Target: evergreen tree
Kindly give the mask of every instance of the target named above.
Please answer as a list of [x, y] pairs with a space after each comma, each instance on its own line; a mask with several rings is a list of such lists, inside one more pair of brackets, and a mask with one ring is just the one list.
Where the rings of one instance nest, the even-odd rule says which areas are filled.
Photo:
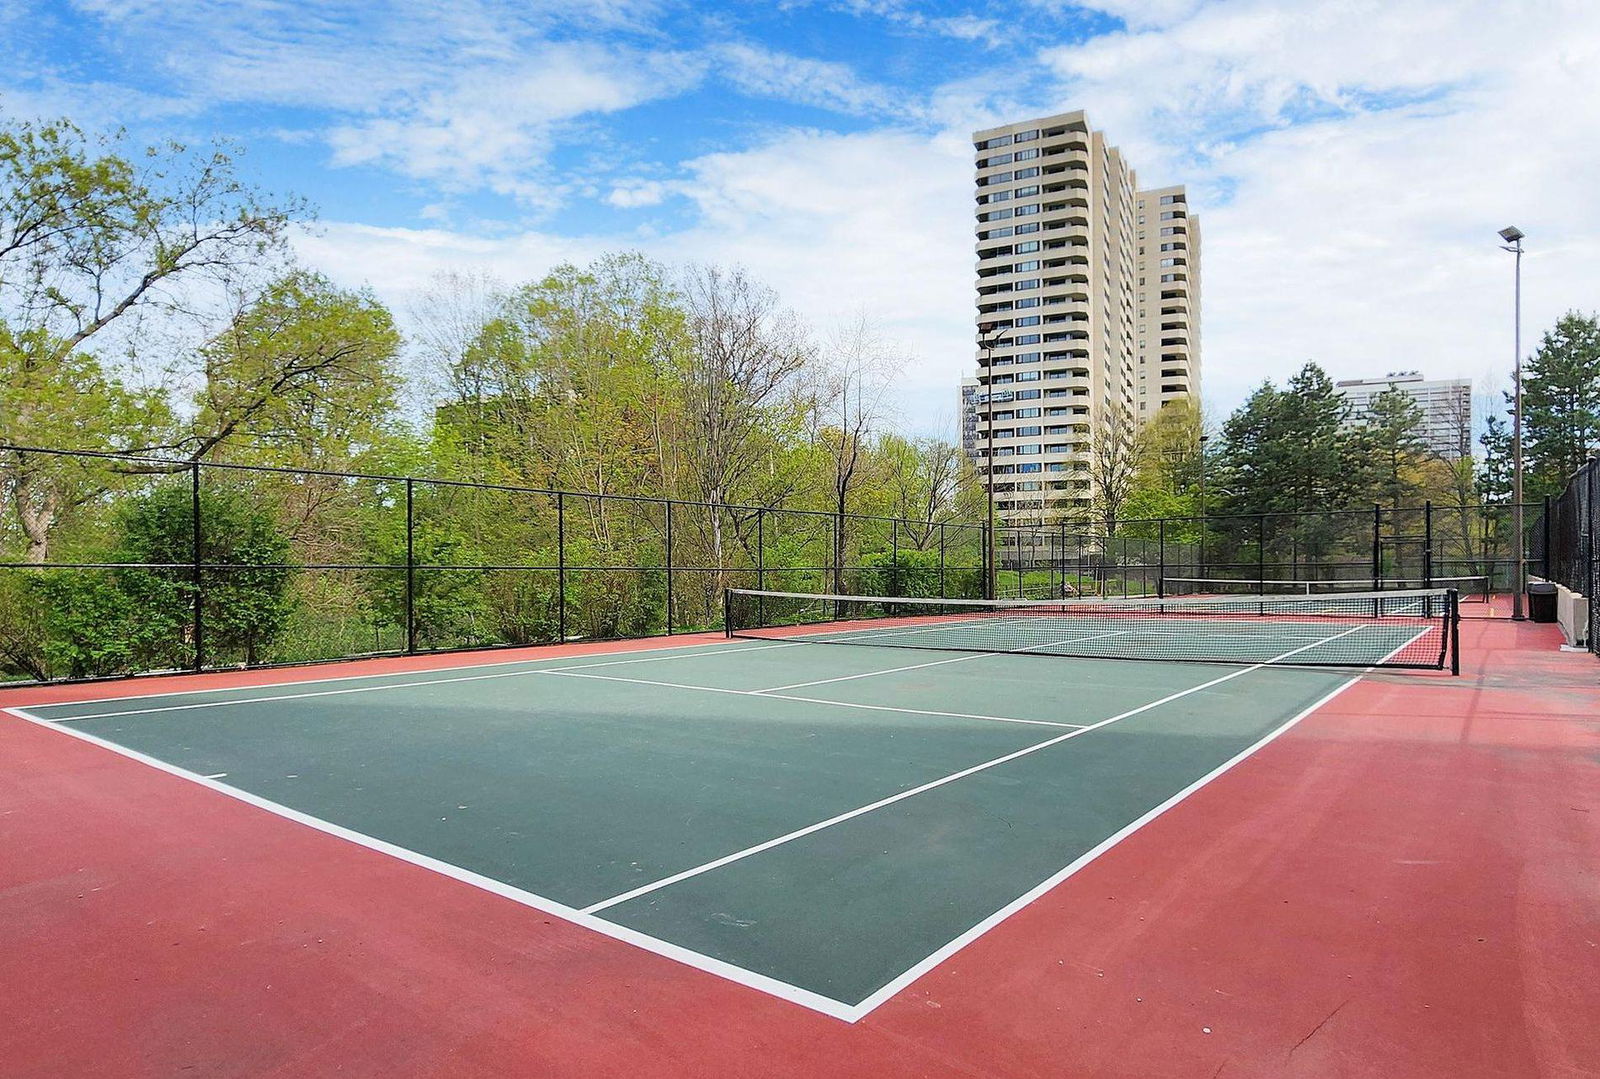
[[1427, 451], [1427, 443], [1422, 434], [1424, 414], [1414, 398], [1392, 386], [1374, 397], [1364, 425], [1350, 439], [1354, 469], [1364, 471], [1368, 478], [1370, 499], [1397, 508], [1415, 504], [1422, 490], [1421, 468]]
[[[1526, 363], [1523, 375], [1523, 443], [1526, 456], [1525, 497], [1530, 500], [1562, 491], [1570, 478], [1593, 453], [1600, 452], [1600, 318], [1568, 312], [1543, 337], [1539, 348]], [[1507, 393], [1508, 404], [1515, 398]]]

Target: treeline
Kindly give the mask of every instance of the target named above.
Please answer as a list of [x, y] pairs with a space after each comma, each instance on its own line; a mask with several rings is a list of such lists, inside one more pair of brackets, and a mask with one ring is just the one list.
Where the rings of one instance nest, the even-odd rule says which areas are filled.
[[[515, 286], [447, 276], [402, 320], [367, 290], [346, 289], [292, 261], [286, 232], [309, 217], [305, 206], [250, 189], [226, 153], [171, 145], [138, 151], [60, 123], [0, 125], [0, 444], [128, 454], [120, 460], [0, 451], [0, 558], [23, 566], [118, 566], [0, 572], [0, 656], [12, 672], [40, 678], [225, 662], [308, 658], [354, 651], [647, 633], [712, 624], [722, 588], [751, 566], [813, 567], [789, 587], [843, 587], [843, 567], [878, 568], [890, 588], [913, 562], [928, 570], [942, 525], [981, 515], [971, 464], [949, 441], [898, 435], [885, 396], [905, 360], [863, 320], [820, 333], [785, 308], [773, 292], [735, 268], [662, 266], [635, 254], [610, 255]], [[338, 472], [437, 477], [492, 487], [348, 479]], [[673, 528], [659, 503], [625, 499], [682, 499]], [[963, 533], [961, 563], [976, 564], [977, 542]], [[590, 492], [562, 501], [521, 488]], [[424, 569], [409, 576], [387, 569], [410, 561]], [[194, 486], [189, 463], [207, 466]]]
[[[888, 392], [906, 359], [863, 320], [819, 332], [737, 268], [669, 267], [623, 252], [513, 285], [447, 274], [402, 319], [366, 290], [345, 288], [292, 261], [287, 233], [312, 218], [305, 204], [251, 189], [224, 148], [142, 147], [87, 136], [67, 123], [0, 122], [0, 443], [141, 455], [122, 462], [0, 451], [0, 560], [31, 566], [84, 563], [149, 564], [152, 569], [0, 571], [0, 664], [33, 678], [186, 665], [201, 651], [216, 663], [306, 658], [415, 644], [422, 647], [654, 632], [713, 623], [721, 588], [761, 565], [773, 587], [972, 593], [982, 587], [978, 532], [986, 509], [977, 474], [955, 444], [896, 433]], [[1462, 513], [1507, 497], [1507, 430], [1492, 417], [1477, 457], [1429, 452], [1416, 405], [1398, 391], [1381, 396], [1368, 425], [1351, 429], [1326, 374], [1310, 363], [1281, 388], [1265, 383], [1210, 438], [1197, 405], [1171, 404], [1141, 428], [1124, 419], [1091, 433], [1091, 509], [1071, 526], [1091, 535], [1145, 536], [1150, 518], [1173, 518], [1169, 541], [1201, 540], [1199, 518], [1436, 501]], [[1600, 439], [1600, 327], [1573, 313], [1545, 335], [1524, 380], [1529, 498], [1554, 491]], [[318, 473], [367, 473], [688, 502], [671, 529], [659, 504], [574, 497], [561, 501], [502, 490], [344, 479]], [[191, 491], [188, 462], [278, 468], [282, 473], [209, 471]], [[587, 567], [558, 583], [553, 571], [474, 573], [486, 565], [553, 566]], [[200, 580], [192, 573], [195, 505], [204, 515]], [[1294, 558], [1334, 543], [1308, 523]], [[193, 617], [197, 589], [214, 598], [209, 619]], [[429, 569], [408, 579], [390, 569], [408, 560]]]

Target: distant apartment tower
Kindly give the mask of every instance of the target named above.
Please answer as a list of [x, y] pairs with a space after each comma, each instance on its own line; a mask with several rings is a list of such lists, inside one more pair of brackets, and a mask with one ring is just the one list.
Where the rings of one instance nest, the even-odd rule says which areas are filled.
[[1094, 439], [1111, 424], [1144, 422], [1167, 401], [1199, 394], [1199, 231], [1181, 186], [1139, 191], [1134, 171], [1080, 111], [975, 132], [977, 272], [977, 377], [972, 391], [974, 460], [993, 490], [997, 512], [1009, 521], [1044, 521], [1092, 508]]
[[1420, 432], [1432, 452], [1448, 458], [1464, 457], [1470, 453], [1473, 421], [1471, 381], [1465, 379], [1427, 380], [1418, 372], [1393, 372], [1384, 378], [1339, 380], [1334, 387], [1349, 403], [1348, 424], [1364, 425], [1370, 416], [1373, 400], [1392, 387], [1410, 396], [1420, 407], [1424, 419]]
[[960, 384], [959, 419], [961, 448], [968, 457], [976, 460], [979, 445], [978, 432], [979, 422], [978, 399], [980, 390], [977, 378], [963, 378]]

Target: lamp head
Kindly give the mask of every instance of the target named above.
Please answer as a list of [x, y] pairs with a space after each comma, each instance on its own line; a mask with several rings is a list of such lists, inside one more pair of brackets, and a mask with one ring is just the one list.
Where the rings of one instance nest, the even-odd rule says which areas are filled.
[[1525, 235], [1522, 230], [1514, 226], [1508, 226], [1498, 231], [1499, 236], [1508, 243], [1515, 243], [1523, 239]]

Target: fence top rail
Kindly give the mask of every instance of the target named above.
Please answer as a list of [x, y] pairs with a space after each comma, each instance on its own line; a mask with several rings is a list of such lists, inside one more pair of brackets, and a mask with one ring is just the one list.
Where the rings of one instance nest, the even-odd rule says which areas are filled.
[[161, 471], [175, 474], [196, 468], [255, 473], [361, 480], [400, 484], [411, 483], [580, 499], [592, 499], [731, 510], [749, 513], [784, 514], [846, 520], [891, 523], [932, 530], [941, 526], [983, 528], [982, 523], [951, 520], [926, 520], [847, 512], [841, 515], [837, 512], [775, 505], [755, 505], [605, 492], [578, 491], [426, 476], [414, 476], [214, 461], [202, 459], [164, 457], [138, 451], [125, 452], [67, 449], [0, 443], [0, 451], [139, 463], [161, 467]]
[[[729, 510], [750, 513], [775, 513], [824, 518], [899, 524], [932, 530], [940, 526], [985, 529], [985, 523], [952, 520], [932, 521], [848, 512], [844, 513], [771, 505], [762, 506], [638, 495], [591, 492], [422, 476], [412, 476], [214, 461], [163, 456], [146, 451], [112, 451], [53, 448], [0, 442], [0, 452], [120, 461], [150, 465], [174, 474], [196, 468], [296, 476], [309, 476], [403, 484], [424, 484], [545, 496], [596, 499]], [[1363, 515], [1370, 520], [1375, 510], [1385, 514], [1426, 512], [1430, 508], [1444, 513], [1465, 512], [1493, 513], [1515, 509], [1512, 503], [1482, 503], [1468, 507], [1428, 504], [1422, 506], [1396, 507], [1372, 506], [1326, 510], [1274, 511], [1127, 519], [1118, 522], [1118, 528], [1163, 523], [1196, 523], [1290, 517], [1330, 517]], [[1065, 522], [1014, 524], [996, 522], [996, 535], [1024, 532], [1058, 531], [1063, 527], [1077, 527], [1084, 538], [1104, 539], [1104, 530], [1093, 532], [1080, 531], [1106, 522]], [[1540, 508], [1543, 503], [1525, 501], [1522, 508]], [[1113, 535], [1113, 539], [1139, 538]]]

